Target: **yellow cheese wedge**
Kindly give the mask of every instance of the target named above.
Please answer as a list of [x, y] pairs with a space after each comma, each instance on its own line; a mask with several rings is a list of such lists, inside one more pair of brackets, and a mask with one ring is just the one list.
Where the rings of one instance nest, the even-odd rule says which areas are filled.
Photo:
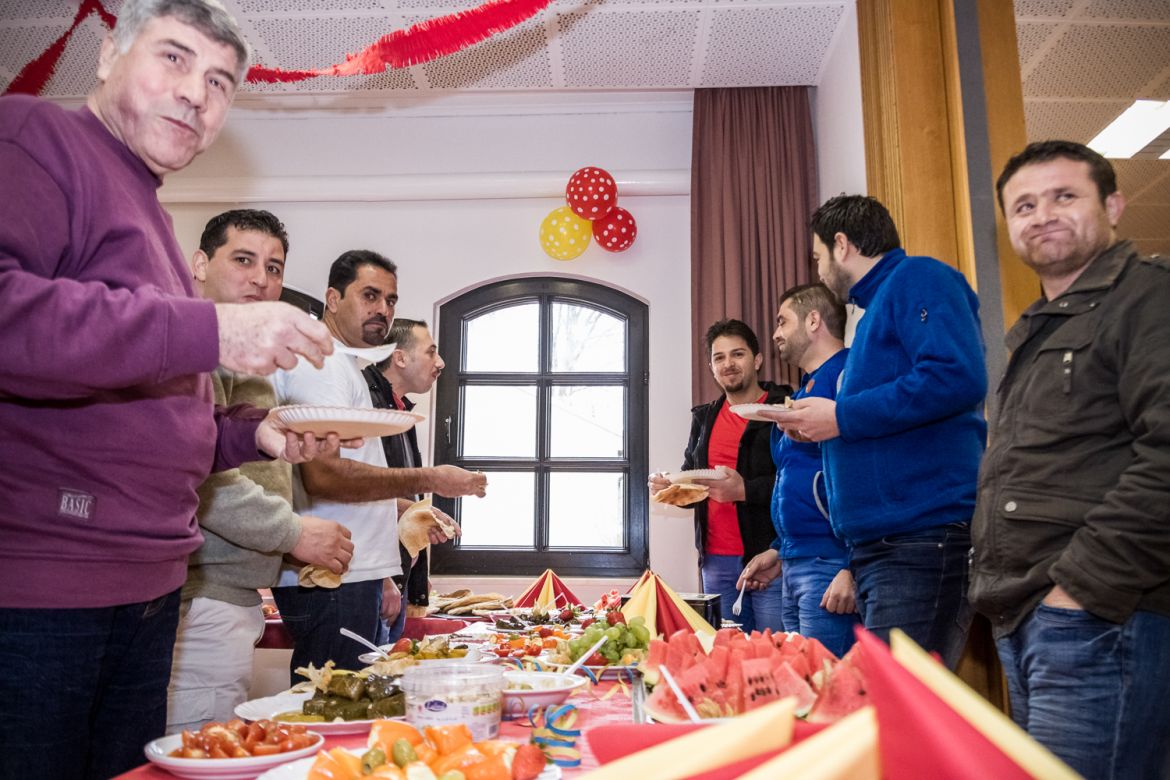
[[628, 780], [632, 778], [654, 778], [658, 780], [673, 780], [687, 777], [738, 761], [781, 749], [791, 743], [794, 726], [795, 699], [789, 698], [762, 707], [749, 713], [659, 744], [609, 763], [586, 776], [594, 780]]
[[900, 630], [891, 631], [891, 649], [893, 657], [995, 745], [1032, 776], [1055, 780], [1074, 780], [1080, 776], [1046, 748], [1032, 738], [1003, 713], [969, 688], [957, 677], [936, 661]]
[[778, 778], [798, 778], [802, 780], [882, 780], [876, 716], [872, 707], [865, 707], [847, 716], [826, 729], [790, 748], [775, 758], [740, 776], [740, 780], [774, 780]]

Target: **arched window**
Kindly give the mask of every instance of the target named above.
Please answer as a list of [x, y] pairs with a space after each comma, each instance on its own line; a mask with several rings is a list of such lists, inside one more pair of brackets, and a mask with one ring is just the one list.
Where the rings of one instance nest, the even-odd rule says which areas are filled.
[[534, 574], [550, 567], [564, 575], [637, 576], [648, 564], [646, 475], [647, 459], [648, 306], [625, 294], [596, 283], [558, 278], [529, 278], [498, 282], [480, 287], [442, 305], [439, 315], [440, 351], [448, 365], [437, 387], [435, 461], [484, 472], [488, 478], [487, 498], [437, 499], [435, 503], [461, 521], [463, 536], [452, 545], [432, 547], [432, 569], [439, 573], [480, 574]]

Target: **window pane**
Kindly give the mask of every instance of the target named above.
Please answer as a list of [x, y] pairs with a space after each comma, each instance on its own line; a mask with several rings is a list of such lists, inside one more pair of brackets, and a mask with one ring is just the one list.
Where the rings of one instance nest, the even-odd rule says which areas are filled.
[[497, 472], [485, 471], [488, 483], [485, 498], [465, 497], [460, 499], [461, 547], [520, 547], [533, 548], [535, 544], [534, 498], [535, 494], [535, 474], [528, 472]]
[[620, 473], [554, 473], [550, 474], [550, 514], [549, 547], [597, 547], [624, 548], [623, 529], [625, 475]]
[[556, 372], [623, 372], [626, 366], [626, 321], [594, 308], [575, 304], [553, 302], [552, 307], [552, 370]]
[[464, 346], [464, 370], [468, 372], [536, 372], [539, 368], [539, 303], [527, 302], [491, 311], [483, 315], [469, 319], [466, 324], [466, 342]]
[[536, 437], [536, 397], [537, 389], [535, 385], [513, 386], [465, 386], [464, 391], [463, 457], [535, 457]]
[[618, 386], [576, 386], [552, 386], [551, 391], [551, 457], [623, 457], [625, 388]]

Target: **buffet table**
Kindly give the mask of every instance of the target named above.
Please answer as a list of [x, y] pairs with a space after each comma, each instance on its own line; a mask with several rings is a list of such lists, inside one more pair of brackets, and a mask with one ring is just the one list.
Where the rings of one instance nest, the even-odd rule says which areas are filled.
[[[609, 724], [628, 724], [632, 722], [633, 712], [628, 686], [624, 688], [616, 682], [604, 681], [596, 686], [588, 686], [572, 696], [567, 703], [577, 706], [579, 717], [576, 727], [584, 731], [595, 726]], [[579, 767], [566, 767], [562, 769], [564, 777], [575, 777], [597, 767], [598, 762], [589, 747], [587, 739], [583, 736], [576, 742], [581, 754], [581, 763]], [[501, 723], [500, 737], [518, 742], [528, 742], [532, 732], [532, 725], [526, 720], [506, 720]], [[163, 769], [147, 764], [118, 777], [127, 780], [174, 780], [175, 776]], [[323, 749], [338, 747], [358, 748], [366, 745], [366, 736], [362, 734], [327, 737]]]
[[[470, 618], [466, 619], [431, 617], [408, 617], [405, 622], [403, 637], [418, 640], [428, 636], [453, 633], [473, 622], [485, 620], [484, 618]], [[266, 618], [264, 632], [256, 648], [261, 649], [291, 649], [293, 645], [292, 639], [279, 616]]]

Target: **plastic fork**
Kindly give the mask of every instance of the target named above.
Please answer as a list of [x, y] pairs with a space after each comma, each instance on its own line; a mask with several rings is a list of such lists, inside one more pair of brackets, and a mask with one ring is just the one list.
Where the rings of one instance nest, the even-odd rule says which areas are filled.
[[741, 614], [746, 586], [746, 579], [741, 586], [738, 597], [732, 606], [731, 611], [734, 616], [738, 616]]

